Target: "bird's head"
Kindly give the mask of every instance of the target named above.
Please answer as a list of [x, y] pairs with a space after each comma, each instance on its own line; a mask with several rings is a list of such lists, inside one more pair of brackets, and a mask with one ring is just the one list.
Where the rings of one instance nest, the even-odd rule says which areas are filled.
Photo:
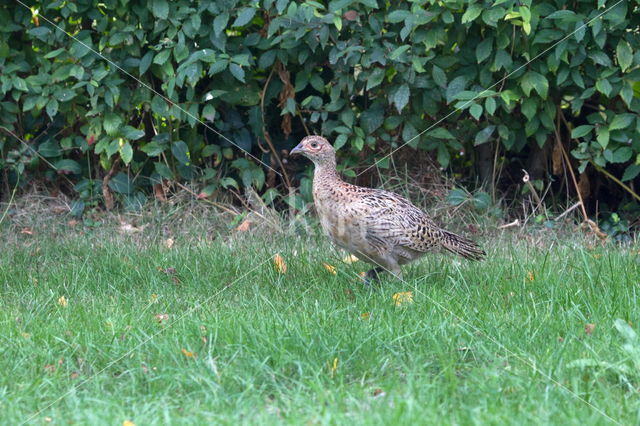
[[290, 155], [302, 155], [313, 161], [315, 165], [322, 165], [335, 164], [335, 151], [329, 142], [322, 136], [306, 136], [295, 148], [290, 151]]

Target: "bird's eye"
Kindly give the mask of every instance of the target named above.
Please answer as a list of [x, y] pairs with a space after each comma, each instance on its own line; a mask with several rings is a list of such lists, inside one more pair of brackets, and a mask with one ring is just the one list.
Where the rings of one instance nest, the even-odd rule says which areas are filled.
[[314, 149], [318, 147], [318, 144], [315, 142], [314, 142], [310, 144], [313, 149], [314, 147]]

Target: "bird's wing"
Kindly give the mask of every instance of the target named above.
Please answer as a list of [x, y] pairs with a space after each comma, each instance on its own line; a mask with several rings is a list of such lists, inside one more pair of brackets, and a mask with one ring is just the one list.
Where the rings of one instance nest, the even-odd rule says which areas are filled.
[[367, 213], [364, 218], [366, 225], [366, 237], [374, 246], [389, 247], [404, 247], [421, 252], [426, 251], [438, 244], [443, 232], [425, 213], [405, 199], [393, 193], [377, 190], [366, 194], [361, 201], [365, 204]]

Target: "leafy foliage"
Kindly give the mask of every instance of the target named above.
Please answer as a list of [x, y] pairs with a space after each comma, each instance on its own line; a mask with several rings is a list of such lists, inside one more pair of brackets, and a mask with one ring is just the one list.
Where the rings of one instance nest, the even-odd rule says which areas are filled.
[[31, 11], [16, 3], [0, 5], [0, 109], [0, 125], [22, 137], [27, 146], [6, 135], [0, 136], [0, 167], [29, 177], [41, 172], [50, 180], [63, 173], [76, 180], [99, 180], [120, 161], [137, 191], [165, 179], [199, 179], [210, 193], [222, 187], [255, 186], [258, 190], [279, 186], [278, 176], [265, 165], [287, 175], [278, 158], [308, 131], [330, 136], [349, 168], [369, 164], [402, 144], [433, 153], [440, 165], [468, 176], [473, 172], [466, 154], [487, 143], [496, 144], [514, 164], [525, 160], [533, 148], [563, 143], [579, 163], [581, 173], [593, 162], [630, 183], [640, 175], [640, 47], [638, 1], [619, 2], [600, 0], [596, 3], [522, 0], [384, 2], [377, 0], [335, 0], [331, 2], [274, 0], [253, 1], [79, 0], [33, 3]]

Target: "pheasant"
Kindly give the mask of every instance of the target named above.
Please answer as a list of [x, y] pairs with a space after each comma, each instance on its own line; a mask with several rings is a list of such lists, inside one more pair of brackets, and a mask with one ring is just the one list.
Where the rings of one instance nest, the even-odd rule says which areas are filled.
[[353, 185], [343, 181], [337, 171], [335, 151], [327, 139], [319, 136], [307, 136], [291, 151], [290, 155], [300, 154], [311, 160], [315, 166], [312, 190], [315, 205], [323, 230], [334, 243], [375, 267], [366, 273], [366, 283], [371, 279], [377, 279], [380, 272], [387, 271], [402, 279], [401, 266], [419, 258], [427, 252], [436, 248], [442, 248], [471, 260], [481, 260], [486, 253], [474, 242], [439, 227], [421, 210], [404, 198], [392, 192]]

